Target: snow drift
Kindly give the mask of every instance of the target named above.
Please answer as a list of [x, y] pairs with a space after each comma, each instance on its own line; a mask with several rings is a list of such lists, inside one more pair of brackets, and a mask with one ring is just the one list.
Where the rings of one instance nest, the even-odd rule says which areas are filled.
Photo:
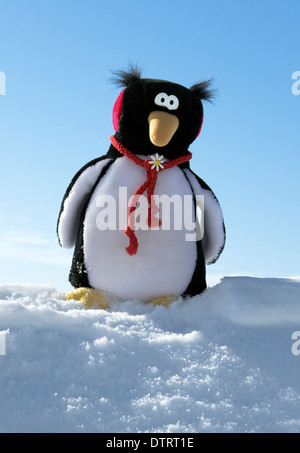
[[175, 302], [168, 308], [143, 305], [136, 301], [113, 304], [110, 310], [86, 309], [77, 301], [66, 302], [62, 293], [50, 287], [0, 285], [0, 327], [2, 342], [2, 354], [0, 358], [0, 432], [104, 432], [108, 433], [145, 432], [155, 433], [214, 432], [296, 432], [300, 430], [300, 347], [296, 341], [300, 332], [300, 281], [288, 279], [262, 279], [246, 277], [227, 277], [200, 296]]

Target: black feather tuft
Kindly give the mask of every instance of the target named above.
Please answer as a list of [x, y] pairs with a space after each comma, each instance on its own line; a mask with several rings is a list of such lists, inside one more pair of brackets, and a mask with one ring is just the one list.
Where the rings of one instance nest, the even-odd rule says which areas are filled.
[[126, 70], [113, 70], [111, 71], [113, 75], [110, 80], [115, 84], [120, 87], [126, 87], [131, 83], [140, 79], [141, 77], [141, 69], [137, 65], [130, 63], [128, 65], [128, 69]]
[[210, 79], [206, 81], [199, 82], [190, 87], [190, 90], [194, 93], [202, 100], [208, 101], [211, 102], [215, 95], [215, 90], [211, 87], [212, 81], [213, 83], [212, 79]]

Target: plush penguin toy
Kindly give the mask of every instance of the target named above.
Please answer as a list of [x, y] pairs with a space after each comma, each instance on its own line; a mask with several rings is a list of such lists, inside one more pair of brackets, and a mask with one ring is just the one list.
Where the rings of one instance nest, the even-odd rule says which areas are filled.
[[212, 94], [209, 81], [197, 83], [188, 89], [178, 84], [162, 80], [142, 78], [138, 68], [132, 66], [126, 71], [117, 71], [113, 80], [123, 89], [116, 100], [113, 110], [113, 125], [116, 133], [110, 137], [111, 143], [107, 154], [88, 163], [74, 176], [63, 198], [57, 228], [60, 245], [66, 248], [75, 247], [69, 279], [75, 289], [66, 297], [80, 300], [89, 307], [96, 303], [105, 309], [111, 300], [136, 300], [166, 305], [179, 296], [191, 296], [202, 293], [206, 287], [206, 265], [215, 262], [223, 250], [225, 239], [225, 231], [222, 212], [218, 200], [208, 185], [190, 169], [191, 154], [187, 149], [200, 133], [203, 121], [203, 100], [209, 100]]

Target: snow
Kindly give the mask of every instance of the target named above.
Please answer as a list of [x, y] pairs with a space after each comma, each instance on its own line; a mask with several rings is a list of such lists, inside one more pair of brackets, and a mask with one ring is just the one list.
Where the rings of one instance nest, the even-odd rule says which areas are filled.
[[66, 432], [147, 433], [252, 432], [300, 432], [300, 344], [300, 281], [296, 279], [283, 279], [240, 277], [227, 277], [200, 296], [174, 302], [170, 307], [144, 305], [136, 301], [114, 302], [110, 310], [87, 309], [76, 301], [65, 301], [63, 293], [49, 286], [0, 285], [0, 325], [2, 354], [0, 358], [0, 432]]

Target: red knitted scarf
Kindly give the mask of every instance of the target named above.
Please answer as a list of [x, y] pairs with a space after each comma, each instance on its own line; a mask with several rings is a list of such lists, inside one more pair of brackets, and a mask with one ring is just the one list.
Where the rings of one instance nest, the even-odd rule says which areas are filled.
[[147, 179], [136, 191], [131, 200], [128, 213], [128, 224], [125, 233], [129, 239], [129, 246], [125, 248], [129, 255], [134, 255], [137, 253], [138, 245], [138, 241], [135, 232], [135, 219], [134, 212], [136, 209], [138, 199], [147, 189], [147, 196], [149, 205], [148, 210], [148, 226], [156, 227], [161, 225], [161, 221], [156, 216], [160, 209], [156, 205], [153, 196], [157, 180], [158, 172], [174, 167], [188, 161], [192, 158], [192, 153], [188, 151], [185, 155], [179, 157], [168, 161], [161, 161], [160, 165], [149, 159], [143, 160], [131, 152], [116, 139], [114, 135], [110, 137], [113, 146], [122, 154], [127, 157], [136, 164], [146, 169], [147, 175]]

